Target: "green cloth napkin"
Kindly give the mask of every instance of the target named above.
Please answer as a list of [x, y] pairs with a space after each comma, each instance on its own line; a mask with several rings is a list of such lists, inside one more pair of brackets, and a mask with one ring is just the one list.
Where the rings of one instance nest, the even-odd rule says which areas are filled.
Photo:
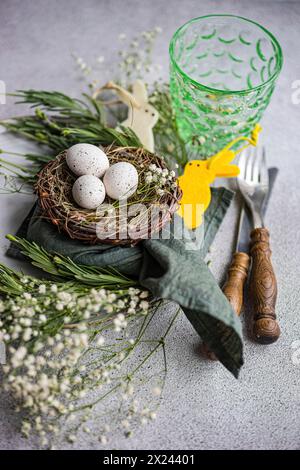
[[78, 263], [88, 265], [94, 265], [102, 267], [113, 266], [124, 274], [138, 278], [141, 285], [150, 290], [154, 296], [174, 301], [178, 303], [197, 332], [228, 370], [236, 377], [243, 362], [242, 355], [242, 343], [240, 322], [207, 266], [204, 258], [211, 243], [221, 223], [233, 196], [232, 192], [224, 188], [212, 189], [212, 201], [205, 214], [204, 225], [197, 229], [203, 231], [203, 243], [195, 250], [190, 250], [190, 231], [184, 239], [176, 239], [175, 219], [180, 216], [175, 215], [169, 228], [161, 231], [158, 239], [146, 239], [134, 247], [111, 246], [106, 244], [88, 245], [70, 239], [64, 234], [58, 232], [56, 227], [40, 217], [40, 210], [37, 205], [34, 213], [29, 222], [26, 236], [28, 240], [36, 242], [50, 252], [55, 252], [69, 257]]

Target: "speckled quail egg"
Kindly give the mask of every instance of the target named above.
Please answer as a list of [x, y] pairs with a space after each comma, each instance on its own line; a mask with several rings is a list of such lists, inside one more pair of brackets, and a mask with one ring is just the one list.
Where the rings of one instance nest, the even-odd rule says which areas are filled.
[[74, 199], [79, 206], [86, 209], [95, 209], [102, 204], [105, 198], [105, 187], [100, 179], [93, 175], [83, 175], [78, 178], [75, 182], [72, 189], [72, 194]]
[[115, 199], [129, 198], [131, 196], [136, 192], [138, 184], [138, 174], [136, 169], [131, 163], [125, 162], [119, 162], [109, 167], [105, 174], [103, 181], [106, 189], [106, 193], [110, 198]]
[[67, 150], [66, 157], [66, 161], [68, 166], [71, 170], [74, 173], [78, 176], [85, 175], [93, 175], [101, 178], [109, 167], [109, 161], [105, 153], [98, 147], [94, 145], [86, 143], [80, 143], [72, 146]]

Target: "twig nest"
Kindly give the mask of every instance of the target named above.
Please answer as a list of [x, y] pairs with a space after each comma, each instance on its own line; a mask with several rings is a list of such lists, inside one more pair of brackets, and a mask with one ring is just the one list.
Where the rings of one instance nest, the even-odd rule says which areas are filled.
[[[77, 178], [67, 164], [66, 159], [67, 151], [63, 151], [53, 160], [48, 163], [40, 172], [36, 186], [43, 217], [55, 224], [59, 231], [63, 231], [71, 238], [92, 244], [133, 245], [157, 232], [167, 223], [178, 208], [182, 194], [177, 182], [175, 173], [168, 170], [163, 159], [159, 156], [148, 151], [143, 148], [125, 147], [116, 147], [112, 145], [103, 149], [110, 162], [110, 168], [120, 167], [116, 165], [127, 163], [135, 168], [129, 170], [131, 184], [125, 178], [125, 172], [120, 172], [127, 192], [126, 183], [137, 187], [129, 201], [113, 199], [108, 193], [100, 192], [101, 180], [93, 175], [87, 175]], [[93, 202], [99, 209], [91, 208], [88, 191], [93, 187], [89, 180], [88, 184], [83, 185], [87, 192], [88, 205], [84, 208], [79, 206], [85, 203], [79, 182], [85, 181], [88, 176], [95, 177], [95, 188], [98, 192], [99, 199]], [[139, 213], [131, 210], [135, 203], [144, 210]], [[75, 189], [78, 185], [78, 189], [75, 196]], [[127, 214], [124, 221], [124, 210]]]
[[78, 178], [75, 182], [72, 189], [72, 195], [76, 203], [81, 207], [87, 209], [95, 209], [103, 203], [106, 194], [104, 185], [100, 179], [93, 175], [83, 175]]
[[87, 175], [91, 175], [95, 176], [99, 178], [102, 177], [109, 167], [109, 161], [105, 153], [98, 147], [94, 145], [86, 143], [80, 143], [72, 146], [66, 151], [66, 161], [68, 166], [73, 173], [78, 176]]
[[137, 190], [139, 178], [138, 177], [138, 173], [135, 167], [131, 163], [127, 162], [118, 162], [110, 167], [106, 172], [103, 180], [107, 195], [112, 199], [117, 200], [131, 197]]

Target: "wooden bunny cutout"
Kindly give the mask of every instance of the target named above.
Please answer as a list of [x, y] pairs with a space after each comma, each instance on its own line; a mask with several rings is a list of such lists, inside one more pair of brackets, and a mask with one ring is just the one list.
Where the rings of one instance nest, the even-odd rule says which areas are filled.
[[154, 152], [154, 139], [152, 130], [159, 118], [159, 114], [155, 108], [148, 103], [148, 96], [146, 87], [143, 81], [139, 80], [136, 80], [133, 85], [131, 93], [113, 82], [109, 82], [105, 87], [106, 88], [115, 90], [122, 102], [128, 106], [128, 117], [121, 125], [132, 129], [138, 137], [145, 148], [150, 152]]
[[[256, 146], [259, 132], [262, 130], [258, 123], [251, 134], [251, 138], [244, 137], [240, 137], [231, 142], [222, 150], [212, 157], [206, 160], [194, 160], [187, 163], [184, 170], [184, 174], [178, 178], [178, 183], [183, 193], [178, 213], [184, 220], [186, 226], [190, 229], [196, 229], [202, 222], [202, 216], [209, 205], [211, 200], [211, 195], [210, 184], [218, 177], [236, 177], [239, 173], [239, 166], [231, 164], [236, 155], [250, 145]], [[235, 152], [229, 148], [241, 141], [247, 141], [246, 145]]]

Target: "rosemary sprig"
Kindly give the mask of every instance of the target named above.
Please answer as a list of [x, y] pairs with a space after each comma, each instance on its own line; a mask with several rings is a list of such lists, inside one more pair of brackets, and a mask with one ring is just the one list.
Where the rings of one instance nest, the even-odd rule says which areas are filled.
[[[22, 180], [32, 184], [36, 175], [44, 164], [60, 152], [74, 144], [81, 142], [106, 145], [113, 144], [123, 146], [142, 146], [139, 140], [132, 130], [123, 127], [118, 130], [109, 127], [106, 122], [106, 111], [103, 104], [86, 94], [82, 95], [83, 99], [72, 98], [60, 92], [56, 92], [29, 90], [23, 90], [11, 95], [21, 99], [17, 102], [30, 104], [35, 109], [35, 113], [31, 115], [18, 117], [0, 122], [8, 131], [18, 134], [48, 148], [47, 156], [43, 155], [25, 154], [24, 158], [31, 163], [30, 168], [18, 174]], [[7, 166], [12, 167], [8, 159]]]
[[18, 246], [23, 254], [30, 259], [32, 264], [52, 276], [59, 281], [71, 281], [83, 284], [85, 286], [93, 286], [99, 288], [105, 288], [111, 290], [117, 290], [120, 288], [127, 288], [138, 285], [138, 282], [123, 275], [113, 268], [100, 268], [92, 266], [80, 265], [72, 261], [70, 258], [59, 255], [49, 253], [44, 249], [33, 242], [30, 242], [25, 239], [19, 238], [12, 235], [7, 235], [7, 239]]
[[[34, 107], [40, 107], [45, 110], [53, 112], [57, 112], [68, 117], [75, 116], [79, 116], [79, 118], [88, 118], [95, 120], [96, 116], [91, 110], [87, 103], [83, 100], [72, 98], [63, 93], [55, 91], [47, 91], [30, 89], [28, 90], [17, 90], [17, 92], [10, 95], [21, 99], [15, 103], [25, 103], [30, 104]], [[91, 98], [88, 103], [92, 104], [97, 111], [99, 110], [99, 105]]]

